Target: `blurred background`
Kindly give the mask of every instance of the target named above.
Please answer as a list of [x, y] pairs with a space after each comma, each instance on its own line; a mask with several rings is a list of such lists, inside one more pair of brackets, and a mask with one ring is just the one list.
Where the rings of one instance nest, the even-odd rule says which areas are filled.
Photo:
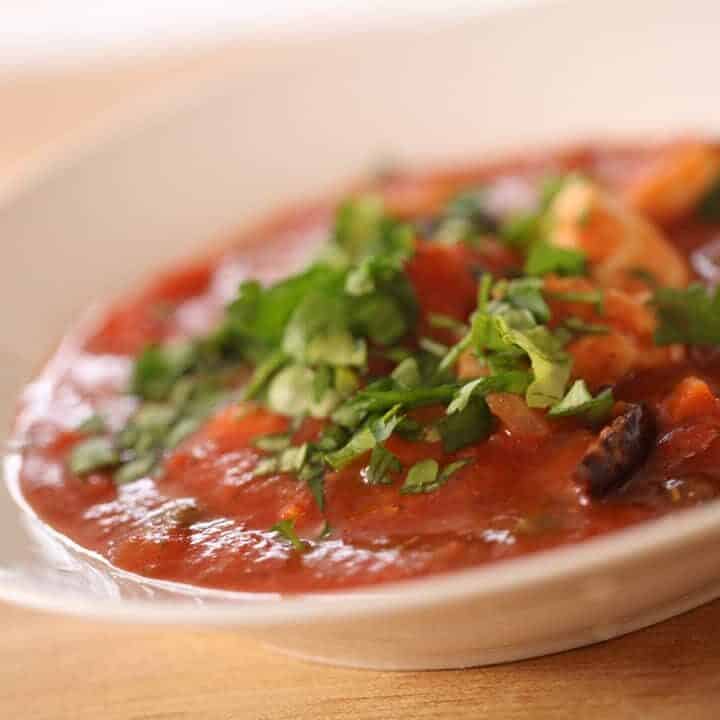
[[231, 71], [235, 63], [251, 62], [253, 50], [281, 39], [340, 30], [361, 32], [380, 23], [429, 23], [461, 13], [480, 14], [511, 5], [530, 4], [533, 0], [267, 0], [258, 2], [215, 0], [5, 0], [0, 3], [0, 188], [19, 172], [46, 160], [48, 154], [110, 122], [114, 113], [131, 113], [134, 102], [187, 90], [189, 84], [202, 81], [205, 76]]

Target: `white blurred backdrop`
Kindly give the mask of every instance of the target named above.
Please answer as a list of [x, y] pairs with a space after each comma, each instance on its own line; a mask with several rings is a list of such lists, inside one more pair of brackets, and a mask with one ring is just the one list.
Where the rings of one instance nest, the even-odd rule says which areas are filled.
[[143, 53], [173, 51], [227, 41], [247, 33], [305, 33], [352, 27], [360, 29], [375, 24], [402, 21], [427, 22], [459, 12], [478, 14], [509, 5], [531, 4], [534, 0], [0, 0], [0, 70], [34, 68], [40, 65], [81, 64], [89, 60], [104, 61]]

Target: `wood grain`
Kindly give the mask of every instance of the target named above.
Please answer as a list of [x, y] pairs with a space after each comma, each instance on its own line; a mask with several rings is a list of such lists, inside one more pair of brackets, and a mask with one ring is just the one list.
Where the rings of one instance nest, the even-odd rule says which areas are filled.
[[665, 623], [605, 644], [522, 663], [470, 670], [420, 673], [385, 673], [342, 669], [304, 663], [275, 654], [231, 632], [194, 633], [176, 629], [149, 629], [97, 624], [0, 607], [0, 707], [3, 717], [27, 720], [180, 720], [246, 718], [256, 720], [394, 720], [398, 718], [471, 720], [620, 719], [717, 718], [720, 711], [720, 602]]
[[[720, 601], [650, 629], [602, 645], [518, 664], [458, 672], [398, 673], [365, 672], [305, 664], [270, 652], [231, 632], [196, 633], [175, 629], [152, 629], [96, 624], [0, 606], [0, 717], [27, 720], [228, 720], [238, 718], [254, 720], [395, 720], [402, 717], [417, 720], [529, 720], [670, 718], [707, 719], [720, 717]], [[225, 49], [200, 56], [164, 58], [117, 67], [0, 80], [0, 183], [53, 145], [67, 141], [141, 94], [157, 93], [184, 76], [214, 72], [247, 59], [247, 49]]]

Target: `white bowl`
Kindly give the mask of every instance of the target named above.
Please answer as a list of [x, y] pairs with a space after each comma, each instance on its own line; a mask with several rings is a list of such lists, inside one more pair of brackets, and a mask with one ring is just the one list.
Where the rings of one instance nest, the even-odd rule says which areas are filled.
[[[720, 3], [643, 0], [632, 2], [604, 1], [546, 5], [428, 28], [400, 28], [270, 46], [199, 96], [107, 137], [7, 192], [0, 202], [3, 373], [0, 382], [2, 420], [9, 423], [18, 389], [52, 348], [54, 341], [88, 303], [113, 295], [162, 263], [190, 251], [263, 210], [330, 188], [387, 154], [418, 164], [498, 155], [502, 150], [594, 137], [624, 137], [720, 130], [720, 97], [710, 78], [715, 65]], [[217, 626], [248, 633], [290, 652], [324, 661], [379, 668], [445, 668], [498, 662], [546, 653], [606, 639], [684, 611], [720, 594], [720, 505], [713, 504], [573, 547], [486, 567], [366, 591], [286, 598], [205, 591], [135, 578], [70, 545], [38, 523], [14, 492], [13, 456], [5, 463], [11, 494], [0, 492], [0, 598], [38, 608], [123, 621]]]

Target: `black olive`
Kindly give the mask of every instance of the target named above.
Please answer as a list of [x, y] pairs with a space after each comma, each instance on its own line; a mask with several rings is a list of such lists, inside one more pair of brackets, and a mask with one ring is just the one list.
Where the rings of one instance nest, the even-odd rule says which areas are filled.
[[601, 499], [626, 484], [647, 458], [654, 445], [656, 437], [656, 426], [654, 417], [646, 405], [634, 405], [617, 417], [601, 431], [596, 439], [592, 442], [575, 471], [575, 478], [585, 486], [592, 499]]

